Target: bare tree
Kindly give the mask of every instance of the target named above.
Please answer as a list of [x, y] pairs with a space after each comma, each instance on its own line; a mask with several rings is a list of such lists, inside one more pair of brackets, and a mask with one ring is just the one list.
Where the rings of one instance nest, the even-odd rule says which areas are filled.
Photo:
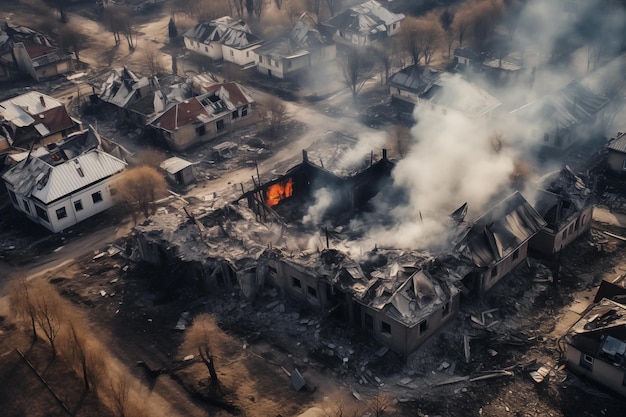
[[355, 98], [363, 87], [367, 79], [365, 72], [365, 60], [361, 52], [357, 49], [352, 49], [342, 56], [342, 58], [338, 60], [343, 77], [345, 82], [352, 94], [353, 98]]
[[376, 56], [382, 67], [383, 72], [381, 78], [381, 83], [385, 83], [388, 79], [394, 62], [394, 58], [396, 53], [396, 46], [394, 38], [388, 37], [385, 40], [375, 46], [373, 50], [374, 50]]
[[336, 11], [336, 7], [337, 7], [340, 0], [326, 0], [327, 5], [330, 16], [332, 17], [335, 15]]
[[116, 6], [107, 6], [103, 11], [102, 17], [104, 24], [113, 34], [116, 45], [119, 45], [121, 41], [120, 36], [123, 28], [122, 21], [124, 20], [123, 13], [122, 9]]
[[459, 10], [456, 15], [453, 24], [454, 29], [458, 36], [459, 47], [462, 47], [468, 27], [470, 26], [470, 15], [469, 11], [463, 10]]
[[422, 18], [418, 19], [412, 18], [406, 18], [401, 28], [400, 37], [403, 47], [410, 55], [415, 65], [417, 65], [423, 55], [425, 64], [429, 64], [439, 45], [442, 35], [442, 30], [439, 24], [432, 18]]
[[27, 279], [26, 275], [20, 271], [13, 281], [13, 282], [9, 291], [9, 303], [11, 310], [18, 319], [30, 321], [33, 342], [38, 339], [36, 328], [34, 297], [31, 283]]
[[118, 373], [110, 382], [110, 390], [113, 409], [119, 417], [126, 417], [129, 407], [130, 400], [129, 402], [131, 387], [131, 381], [129, 376], [124, 373]]
[[60, 29], [59, 34], [59, 42], [63, 48], [71, 49], [75, 55], [76, 61], [80, 66], [80, 59], [79, 52], [83, 49], [83, 45], [85, 40], [83, 33], [74, 26], [68, 24]]
[[269, 129], [270, 133], [277, 135], [281, 130], [287, 117], [287, 112], [285, 104], [279, 99], [277, 97], [271, 96], [263, 103], [265, 110], [265, 119]]
[[195, 318], [191, 327], [186, 331], [184, 343], [185, 348], [196, 351], [202, 362], [207, 368], [209, 375], [209, 389], [212, 394], [216, 394], [220, 392], [220, 385], [215, 366], [215, 358], [221, 354], [221, 348], [220, 331], [213, 317], [207, 314], [201, 314]]
[[406, 17], [403, 22], [400, 31], [399, 38], [403, 49], [411, 56], [413, 65], [417, 65], [420, 60], [422, 52], [419, 31], [419, 23], [417, 19], [412, 17]]
[[275, 3], [279, 11], [280, 9], [281, 11], [282, 3], [283, 5], [283, 0], [274, 0]]
[[59, 14], [59, 19], [61, 23], [67, 23], [68, 19], [66, 10], [69, 5], [70, 1], [68, 0], [50, 0], [50, 3], [54, 9], [56, 9]]
[[411, 136], [409, 128], [400, 125], [396, 125], [391, 127], [388, 134], [388, 140], [391, 146], [395, 148], [401, 159], [405, 156], [410, 148]]
[[262, 13], [265, 6], [265, 0], [253, 0], [252, 2], [252, 6], [254, 14], [256, 15], [257, 19], [260, 19]]
[[394, 402], [393, 398], [389, 395], [385, 393], [381, 392], [377, 392], [372, 398], [369, 402], [369, 408], [371, 417], [380, 417], [384, 415], [385, 410], [391, 406]]
[[454, 38], [454, 28], [453, 26], [455, 14], [449, 9], [445, 9], [441, 14], [439, 18], [441, 26], [444, 32], [446, 37], [448, 53], [449, 58], [451, 53], [451, 48]]
[[85, 392], [90, 390], [90, 382], [88, 366], [88, 340], [85, 334], [85, 330], [84, 323], [79, 323], [79, 319], [75, 317], [71, 317], [67, 324], [68, 328], [67, 336], [60, 341], [63, 342], [61, 345], [63, 355], [69, 363], [77, 367], [82, 376], [84, 388]]
[[243, 15], [245, 8], [245, 0], [230, 0], [237, 14], [240, 18], [244, 16]]
[[151, 75], [155, 75], [163, 71], [163, 66], [160, 59], [159, 51], [154, 42], [150, 42], [145, 44], [142, 50], [142, 55]]
[[160, 197], [165, 194], [166, 184], [163, 176], [158, 173], [156, 169], [149, 166], [138, 166], [140, 167], [130, 169], [124, 172], [114, 186], [116, 193], [115, 197], [116, 201], [122, 205], [132, 217], [136, 224], [139, 214], [143, 214], [146, 219], [156, 212], [156, 207], [154, 203]]
[[45, 337], [49, 341], [52, 351], [53, 359], [57, 354], [57, 349], [55, 341], [61, 330], [66, 319], [64, 307], [62, 300], [56, 291], [50, 289], [49, 284], [41, 282], [33, 285], [33, 303], [35, 310], [35, 321], [39, 329], [43, 332]]

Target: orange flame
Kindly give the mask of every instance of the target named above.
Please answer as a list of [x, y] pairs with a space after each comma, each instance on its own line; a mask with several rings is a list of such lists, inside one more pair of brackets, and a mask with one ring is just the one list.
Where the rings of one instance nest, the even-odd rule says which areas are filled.
[[284, 199], [292, 196], [293, 192], [293, 181], [290, 177], [285, 185], [278, 183], [271, 185], [266, 191], [266, 204], [271, 207], [277, 205], [280, 201]]

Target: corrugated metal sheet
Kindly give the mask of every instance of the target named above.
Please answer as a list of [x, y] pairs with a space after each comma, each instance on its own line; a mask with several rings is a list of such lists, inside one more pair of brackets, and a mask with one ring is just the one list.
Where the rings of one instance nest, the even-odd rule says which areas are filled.
[[167, 159], [160, 164], [160, 168], [172, 174], [174, 174], [192, 165], [192, 163], [181, 158], [176, 157], [172, 157]]
[[615, 138], [611, 140], [607, 146], [608, 149], [613, 150], [619, 152], [626, 153], [626, 133], [622, 133]]
[[13, 186], [18, 193], [33, 197], [47, 204], [72, 193], [84, 187], [99, 181], [122, 171], [126, 164], [122, 161], [98, 149], [94, 149], [61, 164], [52, 166], [37, 158], [31, 156], [12, 168], [2, 178]]
[[359, 5], [354, 6], [336, 15], [323, 24], [329, 26], [337, 30], [340, 30], [363, 34], [374, 34], [380, 32], [386, 32], [386, 27], [402, 20], [405, 16], [402, 14], [395, 14], [384, 8], [378, 1], [370, 0]]
[[31, 91], [0, 103], [0, 116], [4, 117], [7, 120], [12, 121], [15, 119], [21, 119], [25, 118], [24, 113], [31, 115], [35, 115], [57, 107], [64, 106], [61, 102], [51, 97], [36, 91]]

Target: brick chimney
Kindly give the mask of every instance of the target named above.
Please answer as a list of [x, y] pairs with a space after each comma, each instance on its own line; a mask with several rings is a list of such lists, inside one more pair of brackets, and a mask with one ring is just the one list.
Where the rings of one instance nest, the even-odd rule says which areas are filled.
[[45, 100], [43, 95], [40, 95], [40, 102], [43, 107], [47, 107], [46, 106]]

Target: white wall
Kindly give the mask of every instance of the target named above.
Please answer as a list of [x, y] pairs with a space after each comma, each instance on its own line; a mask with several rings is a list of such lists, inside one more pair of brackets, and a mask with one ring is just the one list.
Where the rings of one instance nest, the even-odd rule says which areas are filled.
[[243, 66], [255, 62], [256, 55], [253, 51], [261, 45], [255, 45], [245, 49], [236, 49], [222, 44], [223, 56], [223, 60], [230, 62]]
[[189, 50], [195, 52], [213, 59], [222, 59], [223, 57], [221, 44], [213, 43], [208, 44], [200, 43], [194, 40], [185, 37], [184, 40], [185, 47]]

